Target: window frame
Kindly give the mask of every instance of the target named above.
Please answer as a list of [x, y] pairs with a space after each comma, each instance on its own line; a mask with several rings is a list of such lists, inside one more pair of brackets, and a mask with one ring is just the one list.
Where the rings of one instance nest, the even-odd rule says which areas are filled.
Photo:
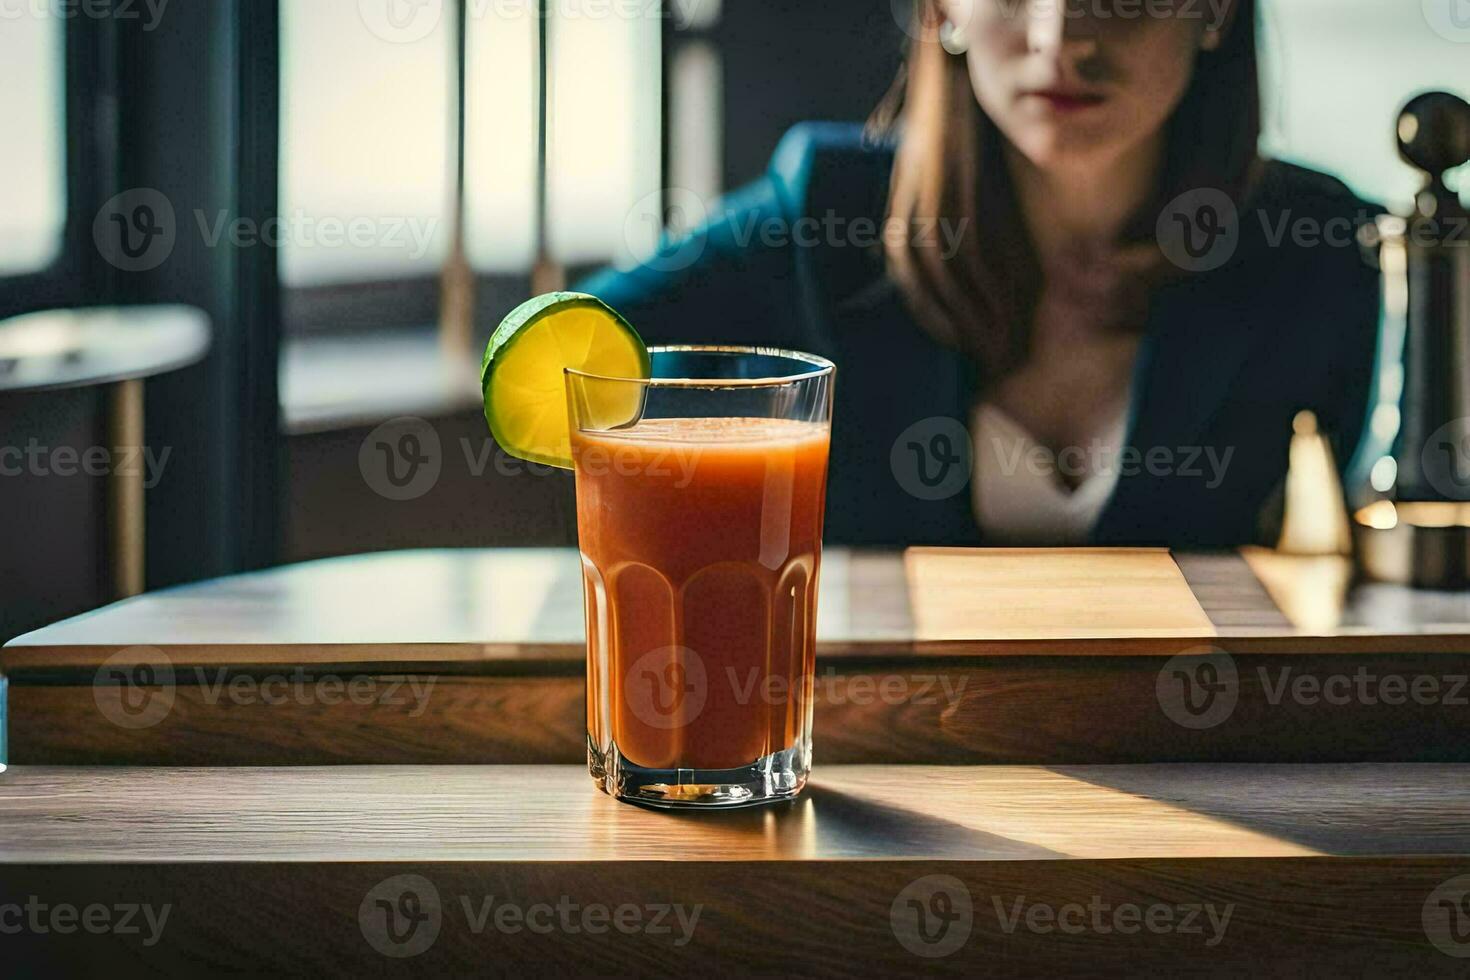
[[105, 138], [111, 129], [106, 107], [116, 101], [115, 47], [117, 42], [115, 21], [110, 18], [73, 17], [63, 20], [63, 104], [65, 208], [60, 252], [49, 265], [36, 271], [0, 276], [0, 319], [50, 308], [86, 305], [89, 297], [109, 296], [114, 286], [92, 240], [92, 220], [110, 195], [112, 181], [107, 177], [117, 171], [116, 147]]

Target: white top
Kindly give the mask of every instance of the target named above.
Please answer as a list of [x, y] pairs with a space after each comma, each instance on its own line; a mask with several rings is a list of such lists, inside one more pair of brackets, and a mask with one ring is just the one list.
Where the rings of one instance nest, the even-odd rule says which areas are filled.
[[[1068, 447], [1056, 452], [1035, 442], [1027, 431], [996, 406], [986, 403], [978, 405], [973, 415], [971, 430], [974, 441], [973, 509], [987, 542], [1044, 546], [1084, 544], [1115, 489], [1119, 474], [1120, 454], [1126, 434], [1128, 417], [1126, 404], [1108, 428], [1085, 445]], [[1061, 477], [1082, 478], [1073, 490]]]

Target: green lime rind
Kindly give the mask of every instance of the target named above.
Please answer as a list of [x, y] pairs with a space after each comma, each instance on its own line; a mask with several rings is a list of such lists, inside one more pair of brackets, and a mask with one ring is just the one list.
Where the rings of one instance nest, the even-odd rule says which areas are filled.
[[533, 297], [512, 310], [502, 321], [490, 338], [483, 357], [480, 375], [484, 416], [492, 435], [503, 450], [525, 460], [564, 469], [572, 468], [569, 460], [519, 446], [501, 428], [492, 409], [490, 390], [495, 368], [519, 338], [545, 317], [579, 307], [592, 308], [604, 314], [614, 323], [629, 334], [641, 356], [641, 369], [644, 377], [651, 375], [651, 361], [641, 337], [629, 321], [597, 297], [584, 293], [569, 291], [558, 291]]

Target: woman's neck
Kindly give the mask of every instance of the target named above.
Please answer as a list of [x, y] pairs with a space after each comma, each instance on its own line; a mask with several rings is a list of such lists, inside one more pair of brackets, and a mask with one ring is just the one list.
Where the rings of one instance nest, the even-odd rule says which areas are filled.
[[1004, 151], [1024, 220], [1043, 266], [1052, 258], [1073, 254], [1080, 249], [1105, 249], [1117, 241], [1130, 221], [1152, 196], [1162, 167], [1164, 139], [1161, 133], [1106, 164], [1081, 166], [1072, 169], [1048, 171], [1035, 166], [1008, 142]]

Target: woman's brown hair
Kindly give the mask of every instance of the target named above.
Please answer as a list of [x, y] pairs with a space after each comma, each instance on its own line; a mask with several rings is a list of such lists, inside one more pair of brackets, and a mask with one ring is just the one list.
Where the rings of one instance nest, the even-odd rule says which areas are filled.
[[[937, 41], [944, 15], [939, 0], [916, 0], [909, 53], [892, 91], [874, 115], [870, 129], [897, 142], [888, 202], [889, 217], [908, 224], [908, 236], [885, 236], [887, 268], [924, 326], [944, 341], [974, 356], [985, 377], [998, 378], [1024, 359], [1041, 284], [1040, 269], [1011, 186], [999, 131], [977, 104], [965, 55], [951, 55]], [[1129, 244], [1152, 242], [1155, 217], [1164, 204], [1190, 189], [1214, 187], [1241, 201], [1254, 176], [1260, 123], [1254, 0], [1235, 0], [1234, 23], [1218, 50], [1201, 53], [1192, 82], [1168, 123], [1165, 163], [1155, 199], [1142, 208], [1124, 237]], [[946, 258], [927, 233], [938, 224], [961, 232], [958, 250]]]

